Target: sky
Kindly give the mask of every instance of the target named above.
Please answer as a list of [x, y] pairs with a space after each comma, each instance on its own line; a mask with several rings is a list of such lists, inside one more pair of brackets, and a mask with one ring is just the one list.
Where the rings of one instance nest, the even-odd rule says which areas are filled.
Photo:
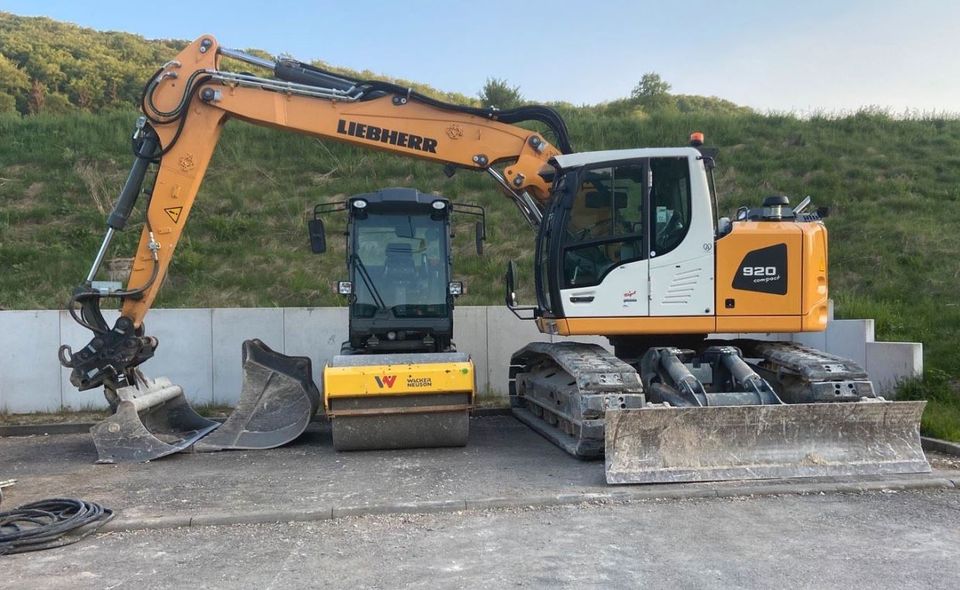
[[209, 32], [226, 48], [261, 48], [273, 54], [286, 53], [304, 61], [319, 59], [328, 63], [422, 82], [440, 89], [475, 96], [488, 77], [505, 78], [529, 100], [595, 103], [626, 97], [645, 72], [655, 72], [672, 85], [674, 93], [717, 96], [764, 111], [845, 112], [872, 105], [898, 113], [960, 113], [960, 60], [956, 56], [956, 37], [960, 27], [960, 2], [955, 0], [705, 1], [553, 0], [549, 2], [486, 0], [329, 1], [173, 0], [152, 3], [106, 0], [0, 0], [0, 10], [26, 16], [45, 16], [100, 30], [118, 30], [155, 38], [193, 39]]

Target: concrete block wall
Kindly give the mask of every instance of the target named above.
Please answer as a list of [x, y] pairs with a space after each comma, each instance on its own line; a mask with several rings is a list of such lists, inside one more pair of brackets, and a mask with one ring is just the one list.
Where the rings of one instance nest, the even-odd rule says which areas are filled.
[[[148, 376], [166, 376], [183, 387], [192, 404], [236, 404], [241, 384], [241, 343], [248, 338], [259, 338], [271, 348], [288, 355], [308, 356], [312, 359], [314, 380], [322, 390], [322, 372], [325, 362], [337, 353], [346, 337], [347, 317], [346, 308], [246, 308], [238, 309], [152, 309], [146, 320], [148, 332], [161, 340], [156, 356], [142, 367]], [[39, 311], [0, 311], [0, 411], [18, 413], [89, 409], [106, 406], [101, 390], [79, 392], [69, 383], [69, 371], [60, 367], [55, 351], [63, 343], [79, 349], [89, 341], [91, 335], [63, 311], [47, 310]], [[510, 354], [528, 342], [566, 339], [540, 334], [533, 322], [519, 320], [504, 306], [457, 307], [455, 314], [455, 340], [460, 350], [470, 354], [476, 366], [478, 392], [506, 398]], [[874, 342], [874, 320], [833, 320], [825, 333], [788, 335], [771, 334], [750, 336], [793, 340], [852, 359], [864, 365], [881, 393], [889, 393], [899, 379], [922, 374], [922, 344]], [[575, 338], [607, 346], [605, 338]], [[114, 323], [117, 312], [105, 313], [108, 323]]]

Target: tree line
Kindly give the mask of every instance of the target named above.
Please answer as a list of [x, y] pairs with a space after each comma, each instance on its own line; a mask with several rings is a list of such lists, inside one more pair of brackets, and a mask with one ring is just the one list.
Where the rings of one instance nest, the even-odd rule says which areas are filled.
[[[95, 112], [106, 109], [129, 108], [136, 105], [146, 79], [161, 65], [176, 55], [189, 42], [175, 39], [148, 40], [130, 33], [98, 31], [42, 17], [23, 17], [0, 11], [0, 113], [15, 112], [25, 115], [45, 113], [59, 114], [77, 110]], [[670, 94], [671, 86], [657, 74], [650, 72], [643, 75], [630, 97], [588, 107], [602, 114], [623, 115], [640, 115], [660, 111], [680, 111], [749, 112], [746, 108], [718, 98]], [[363, 79], [385, 79], [450, 102], [508, 109], [526, 103], [519, 88], [500, 78], [489, 78], [476, 97], [440, 91], [425, 84], [390, 78], [368, 71], [358, 72], [313, 61], [317, 65], [351, 77]], [[273, 58], [263, 51], [247, 50], [262, 57]], [[566, 103], [553, 103], [560, 108], [578, 108]]]

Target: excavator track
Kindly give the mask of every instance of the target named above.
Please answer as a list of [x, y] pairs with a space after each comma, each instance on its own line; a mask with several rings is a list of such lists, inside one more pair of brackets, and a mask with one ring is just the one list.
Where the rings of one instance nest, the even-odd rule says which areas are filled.
[[877, 397], [873, 385], [864, 369], [851, 360], [795, 343], [748, 340], [740, 340], [733, 343], [742, 350], [750, 365], [773, 386], [784, 401], [790, 403], [848, 402]]
[[539, 342], [530, 344], [513, 355], [510, 370], [510, 396], [512, 412], [516, 417], [553, 443], [579, 458], [596, 458], [604, 455], [604, 418], [607, 408], [640, 408], [646, 405], [638, 373], [629, 365], [598, 345], [572, 342], [556, 343]]
[[929, 472], [929, 466], [920, 447], [919, 422], [924, 402], [890, 402], [876, 396], [865, 372], [853, 361], [793, 343], [744, 341], [708, 342], [698, 351], [664, 348], [650, 349], [638, 369], [598, 345], [576, 343], [533, 343], [513, 355], [511, 370], [511, 406], [516, 417], [571, 454], [580, 458], [605, 457], [608, 483], [652, 483], [849, 475], [853, 476]]

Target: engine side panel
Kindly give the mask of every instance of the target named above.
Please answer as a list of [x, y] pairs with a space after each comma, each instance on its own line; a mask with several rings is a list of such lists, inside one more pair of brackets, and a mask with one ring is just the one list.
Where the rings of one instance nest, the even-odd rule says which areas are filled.
[[803, 258], [803, 232], [798, 224], [791, 222], [738, 222], [729, 234], [717, 241], [716, 248], [717, 260], [716, 307], [718, 316], [801, 316], [804, 275]]

